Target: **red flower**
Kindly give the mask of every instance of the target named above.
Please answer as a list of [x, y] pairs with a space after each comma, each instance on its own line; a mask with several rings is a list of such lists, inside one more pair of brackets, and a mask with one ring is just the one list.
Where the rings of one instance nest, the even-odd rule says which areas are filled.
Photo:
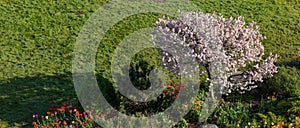
[[58, 127], [59, 123], [57, 121], [55, 124], [55, 127]]
[[179, 91], [182, 87], [179, 85], [180, 86], [176, 86], [174, 87], [176, 92], [178, 93]]
[[176, 97], [178, 96], [173, 96], [174, 99], [178, 98]]

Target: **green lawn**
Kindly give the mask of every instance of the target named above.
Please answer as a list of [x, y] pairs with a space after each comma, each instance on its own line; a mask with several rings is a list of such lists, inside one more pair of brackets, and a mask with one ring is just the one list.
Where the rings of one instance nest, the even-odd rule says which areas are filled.
[[[0, 44], [0, 127], [18, 127], [28, 125], [28, 123], [31, 128], [32, 114], [36, 113], [43, 114], [47, 111], [52, 102], [59, 103], [76, 100], [76, 96], [72, 82], [71, 67], [73, 47], [77, 36], [81, 28], [85, 23], [91, 14], [109, 0], [91, 0], [87, 1], [75, 0], [50, 1], [42, 0], [38, 1], [24, 0], [0, 0], [0, 34], [1, 32]], [[205, 12], [210, 13], [220, 13], [227, 17], [231, 16], [236, 17], [241, 14], [249, 24], [253, 19], [261, 28], [261, 33], [267, 37], [263, 42], [265, 49], [265, 53], [272, 52], [280, 56], [279, 61], [288, 61], [297, 56], [300, 52], [300, 4], [299, 0], [295, 2], [285, 2], [289, 0], [229, 0], [225, 1], [213, 0], [209, 1], [205, 0], [191, 0], [196, 4]], [[97, 55], [97, 66], [96, 71], [102, 74], [105, 78], [110, 80], [110, 61], [111, 53], [121, 40], [127, 35], [138, 29], [151, 26], [161, 15], [149, 13], [131, 16], [113, 27], [102, 42]]]

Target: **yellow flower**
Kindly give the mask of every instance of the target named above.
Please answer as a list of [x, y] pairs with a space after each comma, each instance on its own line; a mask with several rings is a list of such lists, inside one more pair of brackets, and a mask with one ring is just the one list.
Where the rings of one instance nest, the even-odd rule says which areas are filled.
[[185, 110], [188, 109], [188, 105], [185, 104], [184, 106]]
[[195, 106], [195, 108], [194, 106], [192, 110], [196, 110], [200, 108], [199, 106]]
[[72, 121], [72, 125], [73, 124], [76, 122]]
[[48, 116], [45, 116], [45, 119], [48, 119]]
[[225, 103], [224, 99], [222, 97], [221, 102], [221, 103]]

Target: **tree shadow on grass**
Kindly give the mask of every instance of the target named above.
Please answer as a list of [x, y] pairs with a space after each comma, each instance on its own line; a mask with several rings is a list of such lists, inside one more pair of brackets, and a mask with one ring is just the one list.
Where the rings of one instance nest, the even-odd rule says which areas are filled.
[[[32, 115], [35, 114], [42, 115], [46, 115], [46, 113], [50, 108], [52, 103], [56, 104], [57, 106], [69, 101], [77, 103], [77, 97], [72, 80], [72, 73], [64, 73], [66, 74], [44, 75], [38, 75], [30, 77], [30, 76], [22, 78], [13, 78], [6, 81], [0, 83], [0, 109], [1, 107], [0, 116], [0, 127], [3, 127], [3, 124], [7, 123], [11, 126], [4, 126], [4, 127], [16, 127], [33, 128], [31, 123], [33, 120]], [[109, 83], [107, 79], [106, 79], [101, 76], [97, 76], [97, 81], [102, 81], [99, 83]], [[105, 90], [114, 89], [111, 87], [109, 87]], [[100, 91], [103, 91], [102, 87]], [[105, 94], [109, 94], [108, 92]]]
[[299, 71], [300, 69], [300, 60], [298, 61], [292, 60], [290, 61], [281, 61], [274, 64], [277, 66], [281, 66], [294, 67], [298, 69]]
[[72, 77], [70, 73], [64, 74], [58, 74], [49, 76], [43, 75], [39, 75], [31, 77], [28, 76], [23, 78], [14, 78], [10, 79], [5, 82], [0, 83], [0, 102], [1, 106], [0, 117], [1, 120], [11, 124], [17, 123], [23, 125], [20, 127], [32, 127], [30, 123], [33, 121], [32, 114], [36, 114], [43, 115], [48, 111], [52, 103], [58, 103], [56, 104], [62, 103], [68, 101], [74, 101], [76, 98], [76, 94], [72, 82]]

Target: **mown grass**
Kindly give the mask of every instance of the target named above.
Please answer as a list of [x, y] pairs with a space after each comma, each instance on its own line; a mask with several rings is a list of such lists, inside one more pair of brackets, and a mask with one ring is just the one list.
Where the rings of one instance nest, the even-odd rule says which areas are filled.
[[[69, 0], [59, 1], [2, 0], [0, 3], [0, 31], [1, 35], [0, 42], [0, 102], [1, 106], [0, 117], [0, 126], [8, 124], [4, 127], [23, 126], [30, 123], [31, 119], [31, 114], [35, 113], [44, 114], [47, 110], [51, 102], [60, 103], [76, 99], [76, 95], [72, 84], [71, 69], [72, 54], [75, 41], [80, 30], [91, 14], [108, 1], [107, 0], [73, 1]], [[242, 15], [248, 23], [254, 20], [261, 28], [261, 33], [267, 37], [263, 42], [267, 54], [270, 52], [280, 55], [279, 61], [287, 61], [296, 56], [300, 51], [300, 15], [299, 1], [293, 2], [288, 2], [284, 0], [272, 0], [268, 1], [254, 0], [240, 0], [236, 1], [232, 0], [223, 1], [215, 0], [208, 1], [204, 0], [193, 0], [204, 12], [211, 13], [220, 13], [226, 17]], [[97, 56], [97, 66], [96, 71], [111, 81], [110, 68], [110, 60], [113, 51], [120, 41], [127, 35], [139, 29], [151, 26], [155, 20], [163, 15], [158, 14], [148, 13], [146, 14], [134, 15], [115, 25], [106, 35], [105, 39], [101, 42]], [[145, 57], [148, 53], [141, 53], [145, 60], [149, 61], [151, 57]]]

